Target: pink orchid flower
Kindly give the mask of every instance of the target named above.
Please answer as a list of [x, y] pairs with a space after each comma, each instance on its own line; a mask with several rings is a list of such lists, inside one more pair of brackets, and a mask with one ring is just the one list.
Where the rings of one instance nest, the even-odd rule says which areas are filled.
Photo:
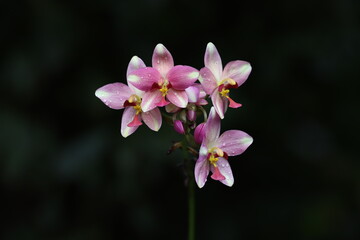
[[250, 64], [247, 62], [238, 60], [229, 62], [223, 70], [221, 58], [214, 44], [210, 42], [207, 46], [204, 58], [205, 67], [200, 70], [200, 75], [199, 80], [203, 86], [207, 94], [211, 95], [211, 98], [216, 111], [219, 115], [222, 120], [223, 118], [228, 106], [232, 108], [236, 108], [241, 107], [241, 104], [237, 103], [229, 97], [231, 87], [232, 88], [236, 88], [243, 84], [247, 79], [252, 69]]
[[199, 157], [195, 166], [195, 178], [197, 185], [201, 188], [204, 186], [210, 171], [212, 172], [211, 179], [218, 180], [222, 183], [228, 186], [233, 186], [234, 180], [231, 168], [228, 162], [228, 156], [235, 156], [244, 152], [253, 142], [253, 138], [243, 131], [237, 130], [230, 130], [225, 132], [219, 136], [220, 132], [220, 118], [213, 107], [212, 107], [207, 121], [205, 125], [205, 133], [199, 153]]
[[[199, 106], [206, 105], [209, 103], [205, 100], [206, 94], [206, 93], [203, 89], [203, 87], [199, 84], [194, 83], [193, 85], [185, 89], [188, 99], [188, 103], [187, 108], [191, 107], [193, 105]], [[171, 103], [165, 106], [165, 108], [166, 112], [170, 113], [174, 113], [179, 111], [182, 109]]]
[[209, 103], [205, 100], [206, 94], [203, 87], [201, 84], [194, 83], [196, 84], [194, 84], [186, 89], [185, 90], [188, 96], [188, 101], [189, 103], [193, 103], [198, 106], [205, 105], [206, 105]]
[[[147, 126], [154, 131], [158, 131], [162, 124], [162, 119], [160, 111], [157, 107], [148, 112], [144, 112], [141, 107], [142, 99], [144, 92], [139, 90], [133, 86], [128, 81], [128, 85], [119, 82], [115, 83], [108, 84], [96, 90], [95, 95], [101, 100], [109, 107], [113, 109], [121, 109], [125, 108], [122, 116], [121, 127], [121, 133], [123, 137], [127, 137], [136, 131], [139, 126], [142, 125], [143, 120]], [[127, 71], [127, 77], [132, 72], [145, 67], [144, 63], [141, 59], [136, 56], [134, 56], [129, 63]]]
[[159, 44], [155, 47], [152, 59], [152, 67], [146, 67], [132, 72], [128, 77], [128, 81], [137, 88], [145, 92], [141, 106], [142, 110], [145, 112], [149, 111], [157, 107], [167, 106], [170, 102], [180, 108], [185, 108], [188, 103], [188, 97], [185, 91], [185, 89], [189, 87], [198, 79], [199, 71], [192, 67], [188, 66], [178, 65], [174, 66], [173, 57], [163, 44]]

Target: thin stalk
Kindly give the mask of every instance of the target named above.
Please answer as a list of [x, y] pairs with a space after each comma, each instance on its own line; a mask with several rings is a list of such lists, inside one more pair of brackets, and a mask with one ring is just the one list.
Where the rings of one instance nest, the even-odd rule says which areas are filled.
[[189, 176], [188, 189], [188, 240], [195, 240], [195, 183], [193, 175], [191, 178]]
[[188, 199], [188, 240], [195, 240], [195, 185], [194, 172], [194, 168], [193, 155], [192, 157], [190, 153], [189, 155], [188, 145], [191, 145], [192, 141], [193, 141], [191, 135], [186, 135], [186, 141], [183, 141], [183, 149], [185, 160], [185, 169], [187, 177]]

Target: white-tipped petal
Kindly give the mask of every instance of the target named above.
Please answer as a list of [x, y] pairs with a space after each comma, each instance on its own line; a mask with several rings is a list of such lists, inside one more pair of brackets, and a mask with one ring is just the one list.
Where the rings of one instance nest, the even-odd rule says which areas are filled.
[[174, 63], [173, 58], [171, 54], [166, 48], [163, 44], [158, 44], [155, 48], [153, 53], [152, 62], [152, 66], [159, 71], [162, 76], [165, 77], [168, 72], [174, 65]]
[[128, 86], [122, 83], [112, 83], [104, 86], [96, 90], [95, 95], [97, 97], [105, 104], [109, 107], [113, 109], [123, 109], [123, 105], [126, 100], [131, 96], [132, 92]]
[[205, 51], [204, 61], [205, 67], [209, 68], [215, 77], [217, 81], [220, 81], [220, 79], [222, 75], [222, 61], [217, 49], [213, 43], [209, 42], [207, 45], [206, 52]]

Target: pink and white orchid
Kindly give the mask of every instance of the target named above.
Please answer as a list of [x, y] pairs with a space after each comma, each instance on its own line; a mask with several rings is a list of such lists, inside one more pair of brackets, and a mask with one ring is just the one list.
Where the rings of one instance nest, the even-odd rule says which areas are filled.
[[[101, 100], [109, 107], [113, 109], [121, 109], [125, 108], [122, 116], [121, 127], [121, 133], [123, 137], [127, 137], [137, 130], [137, 129], [142, 124], [143, 120], [147, 126], [154, 131], [158, 131], [162, 124], [162, 119], [160, 111], [158, 108], [153, 108], [151, 111], [145, 112], [142, 110], [141, 106], [143, 99], [144, 92], [139, 90], [133, 86], [128, 82], [128, 86], [120, 82], [108, 84], [96, 90], [95, 95]], [[134, 56], [129, 63], [127, 71], [127, 76], [137, 70], [145, 68], [145, 64], [141, 59], [136, 56]], [[130, 78], [127, 77], [127, 81]]]
[[[206, 99], [205, 101], [206, 93], [201, 84], [194, 83], [193, 85], [185, 89], [188, 99], [188, 103], [187, 107], [189, 111], [194, 106], [200, 106], [207, 105], [208, 103]], [[170, 113], [174, 113], [179, 111], [182, 109], [171, 103], [165, 106], [165, 108], [166, 112]]]
[[250, 64], [247, 62], [238, 60], [229, 62], [223, 70], [222, 62], [221, 58], [214, 44], [210, 42], [207, 46], [204, 58], [205, 67], [200, 70], [200, 75], [199, 80], [204, 88], [207, 94], [211, 95], [211, 98], [216, 111], [219, 115], [222, 120], [223, 118], [228, 106], [232, 108], [237, 108], [241, 106], [241, 104], [237, 103], [229, 97], [230, 89], [232, 88], [236, 88], [243, 84], [247, 79], [252, 69]]
[[159, 44], [155, 47], [152, 59], [152, 67], [146, 67], [133, 71], [128, 77], [128, 81], [133, 85], [140, 90], [145, 91], [141, 105], [142, 111], [147, 112], [158, 107], [167, 106], [170, 102], [180, 108], [185, 108], [188, 103], [188, 96], [184, 90], [189, 87], [198, 79], [199, 71], [192, 67], [188, 66], [178, 65], [174, 66], [173, 57], [163, 44]]
[[189, 103], [193, 103], [198, 106], [207, 105], [208, 103], [205, 99], [206, 95], [206, 91], [205, 93], [203, 86], [200, 84], [196, 83], [186, 89], [185, 90], [188, 96], [188, 101]]
[[222, 183], [228, 186], [233, 186], [234, 180], [231, 168], [228, 162], [228, 156], [235, 156], [244, 152], [253, 142], [253, 138], [243, 131], [237, 130], [230, 130], [225, 132], [219, 136], [220, 132], [220, 119], [213, 106], [212, 107], [207, 121], [205, 125], [205, 133], [199, 153], [199, 157], [195, 166], [195, 178], [197, 185], [201, 188], [204, 186], [210, 171], [212, 172], [211, 179], [218, 180]]

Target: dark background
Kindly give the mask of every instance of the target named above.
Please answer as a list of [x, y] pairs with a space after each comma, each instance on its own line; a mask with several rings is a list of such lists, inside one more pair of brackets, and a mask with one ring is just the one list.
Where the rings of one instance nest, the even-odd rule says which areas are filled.
[[308, 0], [255, 2], [251, 1], [174, 1], [158, 0], [136, 1], [50, 1], [31, 0], [25, 1], [0, 1], [1, 56], [0, 85], [1, 93], [0, 110], [0, 173], [1, 183], [0, 212], [1, 228], [0, 238], [5, 240], [40, 239], [186, 239], [187, 223], [186, 191], [181, 165], [181, 152], [168, 156], [166, 152], [173, 141], [182, 139], [165, 123], [158, 134], [143, 126], [129, 138], [123, 139], [120, 134], [121, 111], [109, 109], [93, 95], [95, 90], [105, 84], [118, 81], [125, 82], [127, 64], [133, 55], [137, 55], [150, 65], [152, 52], [157, 43], [163, 43], [171, 52], [177, 64], [185, 64], [201, 69], [206, 45], [210, 40], [217, 46], [224, 64], [232, 60], [247, 60], [252, 64], [253, 70], [247, 82], [236, 91], [232, 91], [232, 97], [244, 105], [240, 110], [229, 109], [222, 123], [222, 131], [239, 128], [254, 137], [254, 143], [243, 155], [229, 159], [236, 179], [231, 189], [210, 179], [203, 189], [197, 189], [197, 239], [360, 239], [360, 166], [358, 154], [359, 144], [359, 90], [360, 2], [355, 0], [312, 1]]

